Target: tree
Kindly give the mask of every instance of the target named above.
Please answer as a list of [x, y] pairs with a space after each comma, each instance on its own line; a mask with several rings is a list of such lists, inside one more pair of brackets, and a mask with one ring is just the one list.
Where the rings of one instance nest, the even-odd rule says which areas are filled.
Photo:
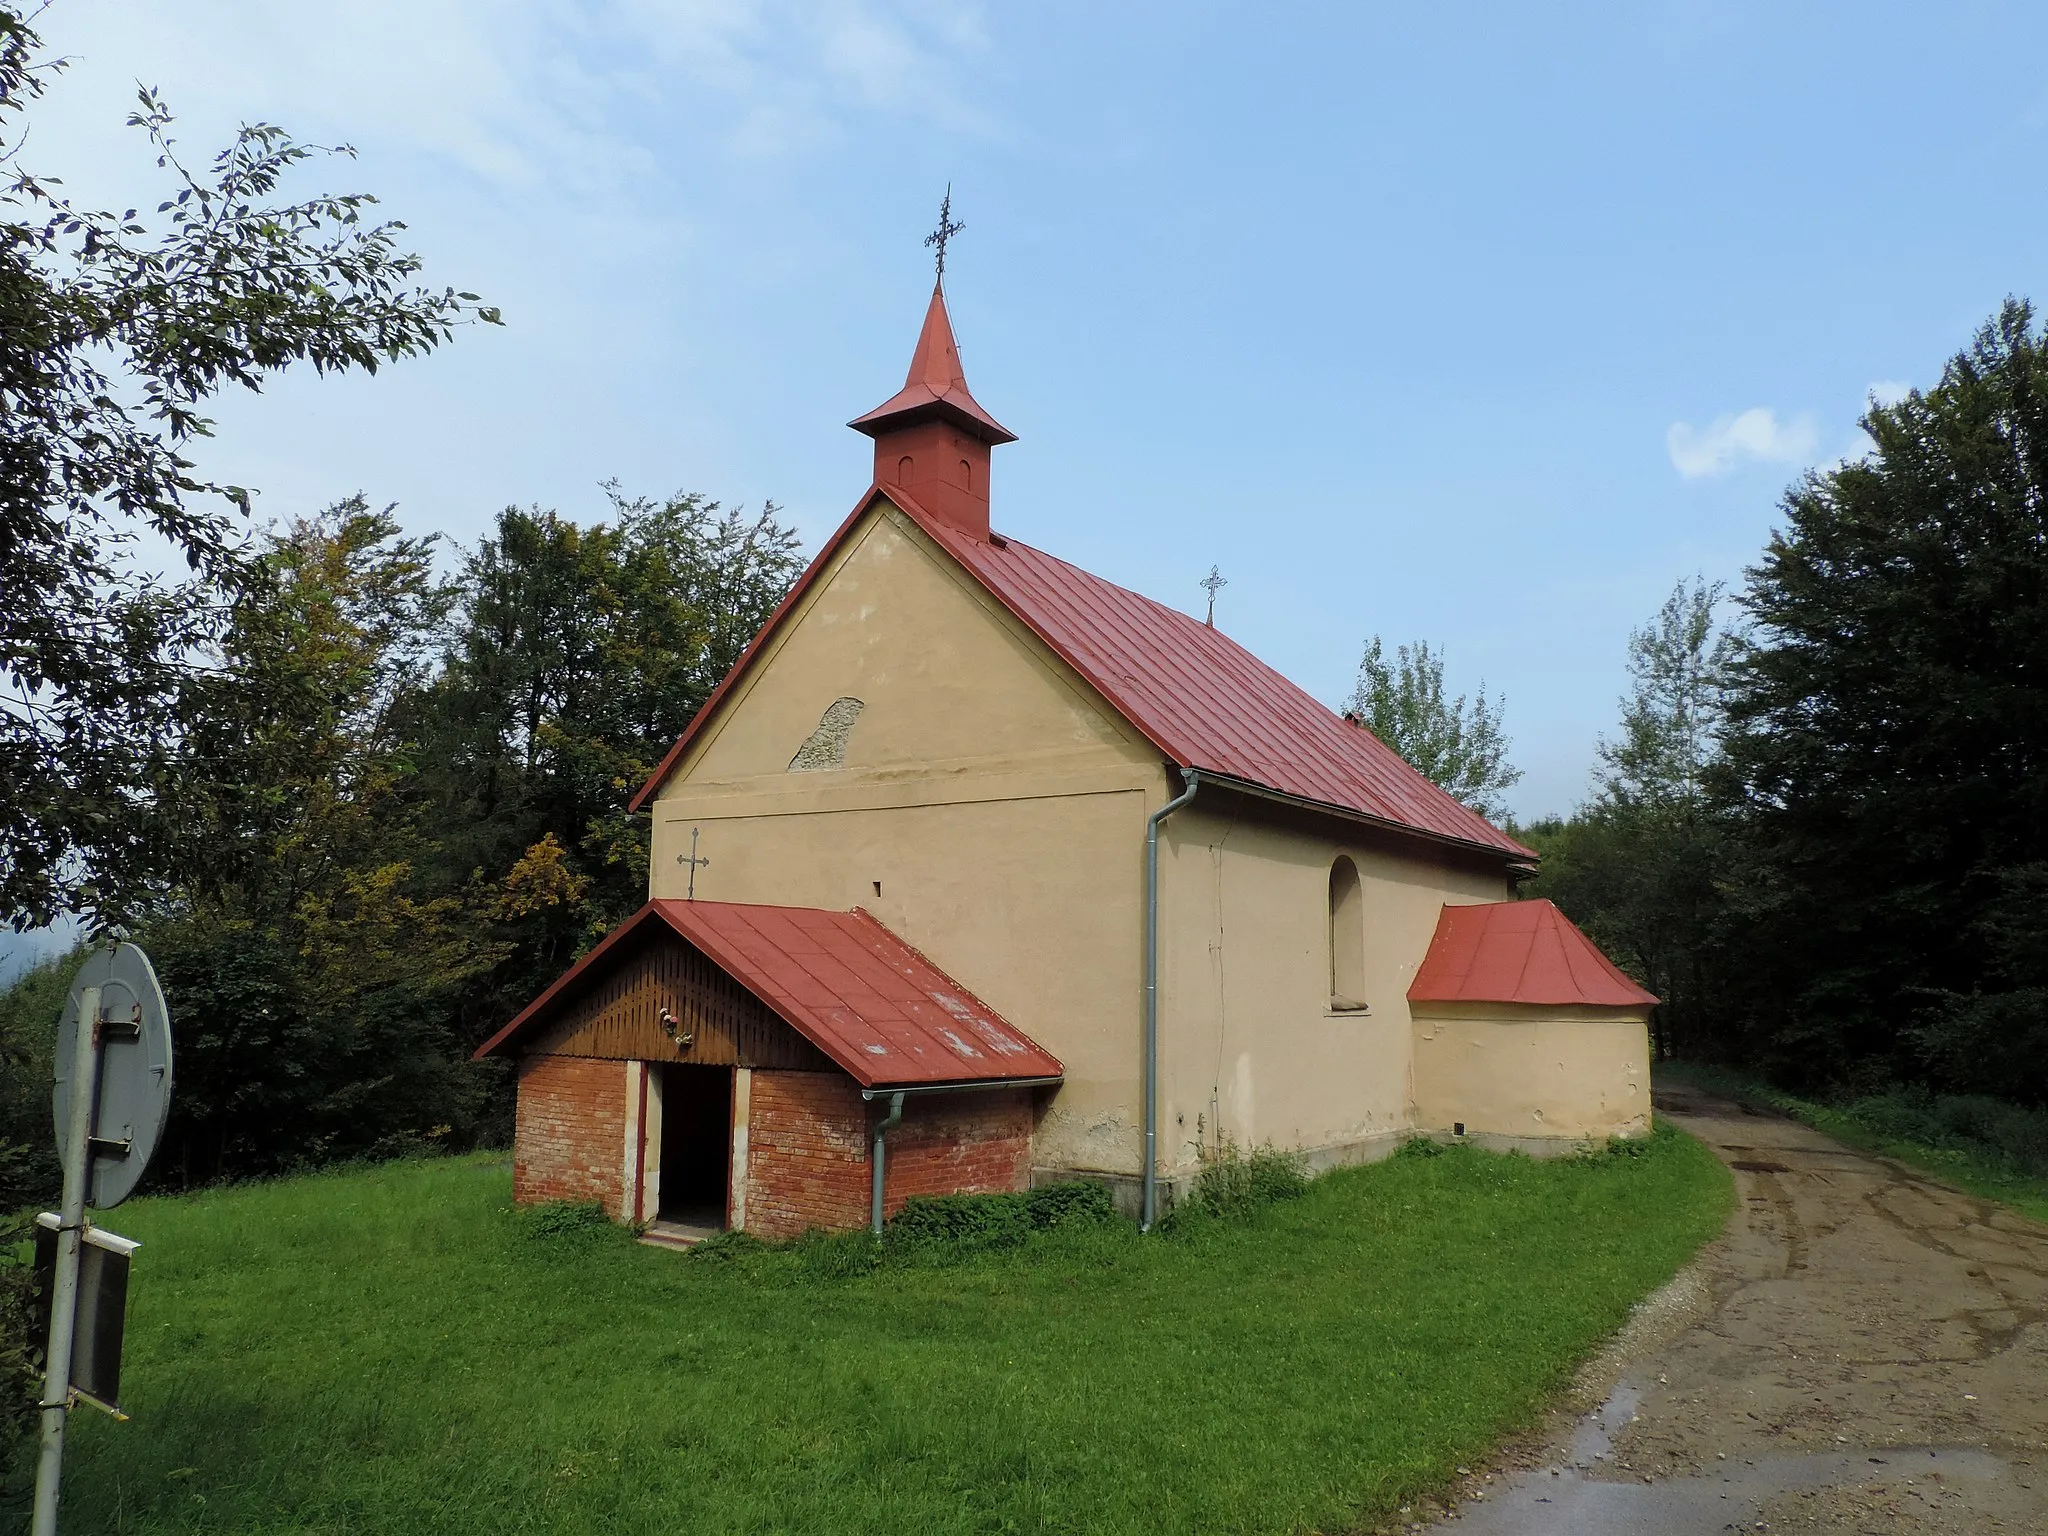
[[611, 519], [583, 527], [553, 512], [507, 508], [495, 530], [464, 562], [445, 671], [413, 705], [421, 768], [414, 787], [421, 817], [442, 830], [438, 881], [451, 891], [472, 878], [517, 879], [519, 911], [505, 915], [512, 958], [498, 974], [498, 1008], [523, 1001], [645, 898], [649, 838], [646, 818], [626, 815], [626, 802], [735, 662], [802, 569], [796, 540], [771, 503], [753, 516], [687, 492], [660, 501], [628, 497], [610, 487]]
[[1741, 601], [1756, 631], [1738, 650], [1728, 701], [1726, 801], [1741, 819], [1731, 878], [1752, 1055], [1788, 1079], [1819, 1085], [1906, 1079], [2048, 1103], [2048, 956], [2037, 937], [2048, 911], [2048, 497], [2048, 348], [2027, 303], [2010, 299], [1930, 388], [1864, 415], [1873, 453], [1801, 480], [1784, 499], [1785, 524], [1749, 575]]
[[1678, 583], [1651, 624], [1630, 633], [1628, 670], [1631, 689], [1621, 702], [1620, 737], [1599, 744], [1598, 802], [1613, 808], [1638, 808], [1696, 815], [1705, 804], [1707, 774], [1719, 757], [1725, 695], [1735, 640], [1717, 624], [1716, 613], [1726, 591], [1721, 583]]
[[156, 962], [178, 1022], [179, 1092], [161, 1155], [164, 1178], [188, 1183], [395, 1149], [436, 1138], [471, 1142], [484, 1127], [493, 1077], [467, 1065], [462, 1002], [505, 953], [493, 927], [503, 896], [489, 886], [435, 890], [423, 878], [438, 852], [405, 793], [415, 769], [414, 746], [401, 721], [437, 661], [454, 590], [434, 572], [435, 539], [405, 537], [391, 515], [354, 498], [268, 537], [256, 556], [261, 579], [247, 583], [201, 667], [187, 674], [180, 692], [175, 781], [184, 819], [206, 850], [146, 918], [141, 936]]
[[1381, 639], [1375, 635], [1363, 655], [1349, 713], [1433, 782], [1483, 816], [1500, 819], [1506, 811], [1500, 796], [1522, 778], [1521, 772], [1506, 761], [1510, 743], [1501, 730], [1503, 700], [1489, 700], [1482, 685], [1476, 695], [1446, 699], [1443, 656], [1424, 643], [1399, 647], [1391, 664], [1385, 659]]
[[1678, 584], [1650, 624], [1631, 633], [1628, 647], [1630, 688], [1620, 701], [1620, 734], [1600, 744], [1593, 799], [1569, 820], [1541, 823], [1525, 835], [1544, 857], [1533, 893], [1549, 896], [1662, 1001], [1652, 1021], [1664, 1054], [1711, 1055], [1720, 1051], [1725, 1018], [1718, 938], [1723, 908], [1718, 869], [1725, 853], [1727, 815], [1711, 801], [1707, 783], [1720, 758], [1724, 695], [1734, 641], [1716, 622], [1723, 588], [1704, 582]]
[[[153, 90], [143, 89], [129, 124], [143, 130], [168, 181], [155, 216], [91, 210], [19, 165], [27, 109], [62, 62], [37, 63], [40, 41], [16, 7], [0, 3], [0, 159], [13, 173], [0, 189], [0, 592], [0, 911], [17, 926], [36, 926], [69, 907], [111, 917], [128, 908], [127, 892], [160, 886], [177, 854], [158, 817], [175, 732], [166, 709], [197, 646], [212, 632], [232, 588], [249, 575], [237, 530], [250, 493], [203, 477], [187, 454], [211, 430], [204, 403], [230, 384], [252, 390], [296, 362], [323, 372], [364, 369], [434, 349], [463, 321], [499, 322], [473, 295], [416, 286], [420, 261], [397, 246], [402, 224], [364, 222], [375, 199], [361, 193], [282, 201], [283, 179], [322, 151], [262, 122], [244, 127], [202, 174], [186, 169], [170, 136], [171, 114]], [[132, 542], [147, 529], [179, 551], [190, 572], [177, 580], [152, 574], [133, 559]]]

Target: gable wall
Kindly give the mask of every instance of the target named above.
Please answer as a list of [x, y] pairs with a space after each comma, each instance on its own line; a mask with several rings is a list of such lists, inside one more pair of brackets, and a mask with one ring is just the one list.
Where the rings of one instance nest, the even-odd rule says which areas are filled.
[[[1413, 1078], [1414, 1036], [1406, 992], [1433, 936], [1442, 904], [1504, 900], [1513, 894], [1502, 867], [1333, 820], [1326, 822], [1211, 787], [1165, 823], [1162, 835], [1162, 1013], [1161, 1164], [1168, 1172], [1192, 1170], [1204, 1142], [1213, 1150], [1220, 1137], [1243, 1148], [1365, 1149], [1418, 1126]], [[1366, 1014], [1330, 1008], [1328, 899], [1330, 868], [1340, 854], [1351, 856], [1360, 872], [1364, 909]]]
[[[623, 955], [613, 955], [576, 993], [554, 1005], [557, 1019], [550, 1027], [519, 1048], [518, 1053], [838, 1072], [828, 1057], [721, 968], [675, 932], [651, 924], [626, 942], [632, 947]], [[663, 1006], [692, 1038], [687, 1048], [669, 1037], [658, 1016]]]
[[[679, 898], [688, 890], [691, 831], [698, 832], [696, 894], [708, 899], [867, 910], [1061, 1059], [1068, 1079], [1038, 1129], [1037, 1156], [1058, 1166], [1134, 1171], [1138, 1165], [1138, 1053], [1143, 819], [1167, 794], [1159, 758], [1067, 667], [893, 509], [884, 506], [855, 529], [654, 799], [650, 895]], [[850, 726], [828, 719], [836, 700], [861, 700]], [[838, 765], [791, 770], [797, 755]]]

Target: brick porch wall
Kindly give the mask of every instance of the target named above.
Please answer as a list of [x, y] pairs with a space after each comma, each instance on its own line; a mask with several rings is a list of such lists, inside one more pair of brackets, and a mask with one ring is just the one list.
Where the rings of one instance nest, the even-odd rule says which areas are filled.
[[[865, 1103], [853, 1081], [837, 1074], [757, 1070], [753, 1073], [748, 1149], [747, 1229], [768, 1240], [794, 1237], [810, 1227], [845, 1230], [866, 1224], [870, 1189], [869, 1126], [887, 1110]], [[906, 1099], [903, 1122], [888, 1134], [884, 1212], [892, 1216], [909, 1196], [1011, 1191], [1028, 1188], [1033, 1117], [1029, 1091], [994, 1091]]]
[[[893, 1216], [910, 1196], [1010, 1192], [1029, 1188], [1033, 1116], [1030, 1090], [989, 1090], [968, 1093], [906, 1098], [903, 1121], [887, 1135], [884, 1202], [885, 1215]], [[886, 1113], [886, 1104], [877, 1106], [877, 1114]]]
[[839, 1074], [756, 1069], [752, 1074], [747, 1160], [746, 1228], [756, 1236], [772, 1240], [797, 1236], [810, 1227], [841, 1230], [862, 1225], [867, 1217], [869, 1175], [866, 1157], [867, 1111], [852, 1080]]
[[616, 1060], [544, 1055], [526, 1058], [521, 1064], [517, 1091], [514, 1160], [514, 1198], [520, 1204], [560, 1201], [598, 1201], [616, 1219], [621, 1219], [625, 1153], [627, 1063]]

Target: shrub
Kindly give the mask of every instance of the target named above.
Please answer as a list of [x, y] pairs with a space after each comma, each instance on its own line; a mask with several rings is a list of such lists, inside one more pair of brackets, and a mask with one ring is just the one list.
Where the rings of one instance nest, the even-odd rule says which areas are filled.
[[1841, 1107], [1853, 1121], [1881, 1137], [1976, 1153], [2028, 1174], [2048, 1173], [2048, 1113], [1984, 1095], [1932, 1095], [1923, 1090], [1903, 1089], [1855, 1100]]
[[1037, 1186], [1023, 1196], [1033, 1228], [1044, 1230], [1063, 1226], [1107, 1224], [1116, 1220], [1114, 1205], [1107, 1187], [1085, 1180]]
[[40, 1365], [43, 1341], [31, 1336], [35, 1311], [32, 1228], [26, 1217], [0, 1217], [0, 1465], [5, 1463], [11, 1446], [25, 1437], [37, 1419], [37, 1407], [43, 1384]]
[[1025, 1194], [911, 1196], [885, 1230], [890, 1249], [943, 1248], [963, 1252], [981, 1251], [1014, 1246], [1028, 1238], [1034, 1228]]
[[55, 1147], [52, 1108], [53, 1061], [60, 1017], [65, 1009], [71, 978], [85, 953], [82, 949], [38, 963], [0, 990], [0, 1214], [33, 1204], [53, 1208], [61, 1190], [62, 1174]]

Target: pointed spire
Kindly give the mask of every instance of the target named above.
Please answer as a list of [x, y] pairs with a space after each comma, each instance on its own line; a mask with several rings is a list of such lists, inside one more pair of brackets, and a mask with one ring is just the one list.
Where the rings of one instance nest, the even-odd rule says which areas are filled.
[[945, 420], [987, 444], [1015, 442], [1015, 435], [1002, 426], [975, 401], [967, 385], [941, 287], [936, 283], [903, 389], [880, 406], [850, 422], [848, 426], [878, 439], [886, 432], [934, 419]]
[[874, 479], [883, 489], [897, 488], [911, 504], [952, 529], [984, 542], [989, 539], [989, 484], [992, 446], [1016, 439], [978, 404], [967, 387], [941, 286], [935, 286], [904, 387], [882, 405], [848, 424], [875, 440]]

